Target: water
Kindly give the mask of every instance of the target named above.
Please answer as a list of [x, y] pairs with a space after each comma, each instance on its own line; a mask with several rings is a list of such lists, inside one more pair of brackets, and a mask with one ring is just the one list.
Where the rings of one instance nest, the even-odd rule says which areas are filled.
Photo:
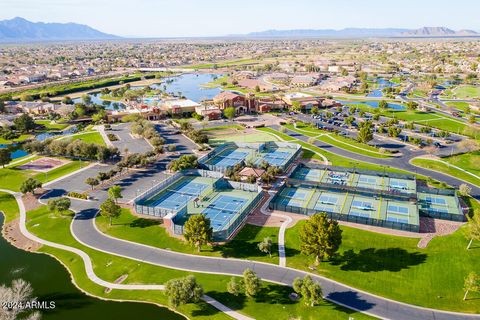
[[[379, 102], [380, 101], [347, 101], [339, 100], [342, 104], [349, 105], [367, 105], [374, 108], [378, 108]], [[393, 103], [388, 103], [388, 108], [396, 110], [406, 110], [406, 107], [402, 105]]]
[[0, 149], [3, 149], [8, 148], [10, 151], [11, 159], [14, 160], [28, 155], [28, 151], [27, 153], [26, 151], [21, 149], [18, 144], [0, 144]]
[[39, 141], [43, 141], [49, 138], [62, 135], [67, 135], [72, 134], [78, 131], [78, 128], [75, 126], [73, 126], [68, 129], [61, 131], [54, 131], [41, 133], [35, 136], [35, 139]]
[[211, 99], [222, 91], [220, 88], [205, 88], [201, 86], [212, 81], [217, 77], [222, 75], [210, 74], [184, 74], [179, 76], [166, 78], [159, 84], [149, 85], [156, 89], [164, 89], [164, 85], [166, 87], [165, 91], [169, 94], [178, 95], [179, 92], [188, 99], [192, 100], [196, 102], [201, 102], [202, 100]]
[[[9, 244], [4, 238], [0, 236], [0, 283], [10, 284], [13, 279], [21, 278], [29, 282], [33, 286], [35, 296], [41, 300], [56, 301], [56, 308], [50, 311], [42, 311], [42, 320], [81, 320], [88, 319], [92, 320], [103, 319], [129, 320], [134, 319], [152, 319], [179, 320], [185, 318], [165, 308], [158, 307], [154, 305], [141, 303], [104, 301], [87, 296], [76, 288], [71, 282], [69, 274], [63, 266], [53, 258], [47, 255], [31, 253], [18, 249]], [[0, 228], [3, 223], [4, 217], [0, 213]]]
[[[121, 109], [125, 109], [126, 107], [122, 102], [116, 101], [110, 101], [101, 99], [101, 92], [94, 92], [87, 94], [91, 97], [92, 103], [105, 106], [105, 109], [110, 110], [115, 110], [115, 105], [117, 105], [119, 110]], [[80, 97], [81, 98], [76, 98], [72, 99], [74, 103], [82, 103], [82, 98]], [[103, 105], [105, 100], [105, 104], [108, 102], [108, 105]]]
[[383, 94], [382, 90], [387, 87], [391, 87], [396, 86], [396, 84], [383, 78], [378, 78], [376, 82], [379, 84], [378, 89], [372, 90], [368, 95], [367, 93], [367, 97], [382, 97], [383, 95]]

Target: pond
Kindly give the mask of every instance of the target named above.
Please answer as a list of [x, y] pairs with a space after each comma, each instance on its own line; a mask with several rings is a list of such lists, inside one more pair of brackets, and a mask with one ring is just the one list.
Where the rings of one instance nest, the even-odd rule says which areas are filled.
[[372, 90], [369, 94], [365, 95], [368, 97], [382, 97], [383, 95], [383, 94], [382, 90], [387, 87], [392, 87], [398, 85], [394, 83], [383, 78], [378, 78], [376, 81], [378, 85], [378, 89], [376, 89]]
[[[167, 309], [150, 304], [127, 302], [104, 301], [85, 295], [72, 284], [69, 273], [58, 261], [47, 255], [32, 253], [17, 249], [8, 243], [4, 238], [0, 236], [0, 284], [9, 284], [12, 280], [21, 278], [29, 282], [34, 290], [34, 295], [40, 300], [56, 301], [56, 308], [49, 311], [42, 311], [42, 320], [64, 320], [105, 319], [128, 320], [137, 318], [146, 319], [161, 319], [176, 320], [185, 319], [184, 317]], [[0, 213], [0, 228], [5, 218]]]
[[[126, 106], [121, 102], [117, 101], [114, 101], [104, 100], [100, 98], [102, 94], [100, 93], [102, 92], [94, 92], [87, 94], [91, 97], [92, 103], [102, 105], [108, 110], [114, 110], [125, 109]], [[82, 103], [82, 98], [80, 97], [81, 98], [76, 98], [72, 99], [74, 103]]]
[[215, 80], [216, 78], [222, 76], [217, 74], [184, 74], [179, 76], [170, 77], [163, 79], [162, 83], [150, 85], [152, 87], [156, 89], [161, 89], [165, 91], [169, 94], [186, 96], [186, 98], [199, 103], [203, 100], [212, 99], [223, 90], [219, 88], [206, 88], [201, 86]]
[[23, 157], [28, 155], [28, 151], [27, 153], [26, 151], [21, 149], [21, 147], [17, 144], [0, 144], [0, 149], [9, 149], [11, 158], [13, 160]]
[[[367, 105], [374, 108], [378, 108], [379, 104], [379, 101], [349, 101], [339, 100], [340, 103], [347, 105]], [[396, 110], [406, 110], [406, 107], [400, 104], [392, 103], [388, 103], [388, 108]]]

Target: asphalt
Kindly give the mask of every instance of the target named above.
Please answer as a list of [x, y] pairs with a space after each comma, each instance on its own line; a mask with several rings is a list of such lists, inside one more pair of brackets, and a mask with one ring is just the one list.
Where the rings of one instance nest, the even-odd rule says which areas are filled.
[[[296, 277], [303, 277], [307, 272], [274, 265], [251, 261], [190, 255], [151, 247], [106, 236], [97, 229], [94, 223], [96, 214], [100, 204], [106, 197], [106, 190], [95, 191], [96, 201], [86, 201], [72, 200], [72, 208], [77, 214], [71, 225], [72, 232], [77, 240], [94, 249], [160, 266], [181, 270], [216, 274], [241, 275], [246, 268], [251, 268], [264, 280], [290, 286]], [[329, 279], [310, 274], [315, 279], [321, 283], [325, 297], [336, 303], [380, 318], [400, 320], [421, 319], [429, 320], [458, 319], [480, 319], [480, 315], [459, 314], [418, 307], [394, 301], [358, 290]], [[376, 159], [376, 163], [387, 165], [424, 174], [456, 186], [461, 182], [453, 178], [426, 170], [418, 169], [398, 159]], [[366, 157], [343, 150], [317, 141], [317, 146], [346, 157], [362, 161], [372, 161], [371, 157]], [[180, 147], [181, 152], [187, 152], [192, 143], [181, 135], [171, 133], [166, 127], [160, 126], [159, 130], [169, 135], [168, 139], [189, 145]], [[65, 189], [70, 190], [70, 183], [58, 181], [55, 189], [47, 197], [60, 196]], [[305, 141], [309, 138], [288, 130], [288, 134]], [[159, 164], [151, 169], [155, 173], [160, 173], [164, 168], [165, 164]], [[127, 179], [118, 182], [127, 184], [123, 187], [128, 190], [135, 189]], [[80, 178], [70, 177], [70, 181], [82, 180], [84, 176]], [[473, 192], [477, 197], [480, 193], [476, 187]], [[147, 180], [142, 177], [138, 181]]]
[[[423, 175], [439, 181], [442, 181], [453, 187], [457, 188], [462, 184], [468, 184], [472, 189], [471, 196], [480, 201], [480, 188], [474, 185], [448, 175], [415, 166], [409, 163], [411, 159], [419, 155], [418, 153], [410, 151], [406, 148], [402, 149], [403, 156], [398, 158], [375, 158], [373, 163], [377, 164], [408, 171]], [[371, 157], [365, 156], [342, 149], [317, 140], [315, 146], [343, 157], [349, 158], [353, 161], [357, 161], [372, 162], [373, 158]], [[290, 136], [306, 142], [308, 142], [309, 137], [295, 131], [289, 130], [285, 133]], [[272, 126], [273, 129], [279, 130], [279, 126]]]
[[114, 134], [120, 139], [116, 141], [112, 141], [113, 145], [118, 148], [119, 151], [123, 153], [127, 148], [129, 153], [144, 153], [152, 150], [151, 146], [145, 139], [141, 138], [133, 138], [130, 133], [130, 127], [131, 123], [123, 123], [116, 125], [112, 125], [112, 130], [104, 131], [107, 133], [105, 134], [112, 133]]

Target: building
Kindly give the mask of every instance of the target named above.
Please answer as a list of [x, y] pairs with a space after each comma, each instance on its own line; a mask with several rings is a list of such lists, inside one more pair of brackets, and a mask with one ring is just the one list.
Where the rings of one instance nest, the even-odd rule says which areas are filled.
[[246, 95], [241, 94], [228, 91], [223, 91], [213, 98], [214, 104], [218, 106], [220, 110], [222, 110], [228, 107], [235, 107], [237, 114], [242, 114], [247, 113], [251, 111], [255, 111], [256, 102], [255, 100], [255, 96], [250, 94]]
[[160, 108], [169, 113], [174, 114], [186, 114], [195, 112], [195, 108], [201, 105], [196, 102], [188, 99], [176, 99], [174, 100], [168, 100], [164, 101], [162, 107]]
[[195, 108], [195, 112], [200, 115], [209, 120], [213, 120], [220, 119], [222, 115], [222, 111], [220, 110], [218, 106], [212, 105], [200, 105], [196, 107]]

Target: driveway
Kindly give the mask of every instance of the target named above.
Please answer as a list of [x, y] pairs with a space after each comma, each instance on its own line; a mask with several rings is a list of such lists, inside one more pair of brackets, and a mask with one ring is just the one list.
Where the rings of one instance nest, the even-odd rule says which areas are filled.
[[112, 130], [107, 130], [106, 133], [112, 133], [116, 135], [119, 139], [118, 141], [112, 141], [113, 145], [118, 148], [121, 153], [125, 153], [124, 152], [127, 148], [129, 153], [144, 153], [152, 150], [151, 145], [143, 138], [135, 138], [130, 135], [130, 129], [131, 123], [123, 123], [116, 125], [112, 125]]

